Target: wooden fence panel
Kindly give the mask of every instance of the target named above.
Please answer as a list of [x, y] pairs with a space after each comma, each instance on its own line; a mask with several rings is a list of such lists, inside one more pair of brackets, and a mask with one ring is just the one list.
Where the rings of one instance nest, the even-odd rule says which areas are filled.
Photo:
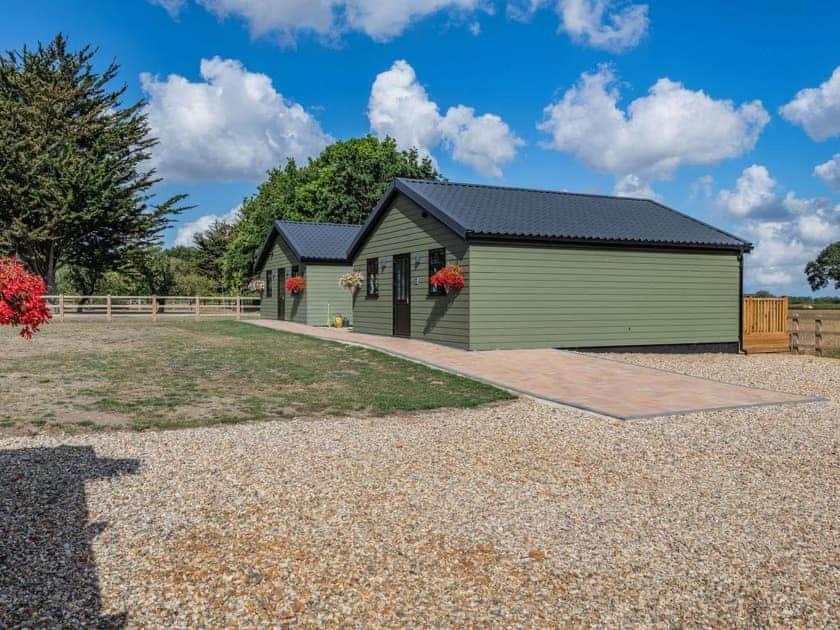
[[259, 317], [260, 298], [234, 296], [224, 297], [186, 296], [86, 296], [63, 294], [45, 297], [57, 320], [62, 321], [71, 318], [102, 318], [109, 322], [117, 319], [148, 318], [153, 322], [172, 317], [192, 317], [197, 319], [230, 317], [235, 319]]
[[791, 351], [796, 354], [813, 352], [818, 356], [829, 354], [840, 355], [840, 310], [804, 310], [793, 310], [791, 314]]
[[790, 337], [788, 329], [788, 298], [755, 298], [749, 297], [744, 299], [743, 312], [743, 350], [748, 353], [771, 352], [787, 352], [790, 348]]

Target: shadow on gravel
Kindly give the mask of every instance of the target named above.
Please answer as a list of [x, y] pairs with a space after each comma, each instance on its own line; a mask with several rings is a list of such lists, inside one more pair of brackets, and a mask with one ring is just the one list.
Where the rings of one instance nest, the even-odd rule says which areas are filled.
[[0, 627], [76, 627], [119, 628], [125, 624], [125, 614], [102, 616], [98, 578], [90, 541], [107, 528], [107, 523], [89, 524], [84, 482], [137, 472], [139, 460], [99, 459], [91, 446], [64, 446], [60, 447], [0, 450]]

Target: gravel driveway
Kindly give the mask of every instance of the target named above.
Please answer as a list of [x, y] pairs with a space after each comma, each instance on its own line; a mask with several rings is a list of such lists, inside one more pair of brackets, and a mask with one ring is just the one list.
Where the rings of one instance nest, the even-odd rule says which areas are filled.
[[36, 623], [148, 626], [340, 625], [377, 626], [749, 625], [831, 626], [840, 618], [840, 361], [807, 357], [643, 356], [621, 358], [715, 377], [829, 397], [826, 403], [745, 409], [624, 422], [527, 401], [475, 409], [386, 418], [298, 420], [161, 432], [10, 438], [0, 443], [0, 627], [36, 617]]

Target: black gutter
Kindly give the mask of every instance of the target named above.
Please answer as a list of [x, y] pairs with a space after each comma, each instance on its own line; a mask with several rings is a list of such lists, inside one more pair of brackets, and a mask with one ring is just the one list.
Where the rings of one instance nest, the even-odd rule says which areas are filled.
[[342, 259], [326, 258], [321, 258], [305, 257], [303, 258], [299, 258], [299, 262], [309, 264], [334, 264], [338, 265], [345, 264], [352, 264], [351, 260], [346, 258]]

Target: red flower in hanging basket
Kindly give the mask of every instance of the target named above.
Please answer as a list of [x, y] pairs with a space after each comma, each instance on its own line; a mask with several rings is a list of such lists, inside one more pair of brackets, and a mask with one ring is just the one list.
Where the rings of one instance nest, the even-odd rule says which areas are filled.
[[447, 265], [439, 270], [430, 278], [430, 282], [433, 286], [438, 287], [442, 286], [449, 291], [457, 291], [463, 289], [465, 285], [464, 271], [462, 267], [458, 265]]
[[298, 276], [293, 276], [286, 281], [285, 286], [287, 291], [293, 294], [298, 294], [304, 290], [305, 286], [305, 281], [303, 277]]
[[13, 258], [0, 259], [0, 325], [21, 326], [20, 335], [27, 339], [31, 339], [33, 334], [38, 331], [39, 327], [51, 318], [51, 312], [43, 297], [46, 292], [46, 287], [42, 278], [28, 273], [23, 266]]

